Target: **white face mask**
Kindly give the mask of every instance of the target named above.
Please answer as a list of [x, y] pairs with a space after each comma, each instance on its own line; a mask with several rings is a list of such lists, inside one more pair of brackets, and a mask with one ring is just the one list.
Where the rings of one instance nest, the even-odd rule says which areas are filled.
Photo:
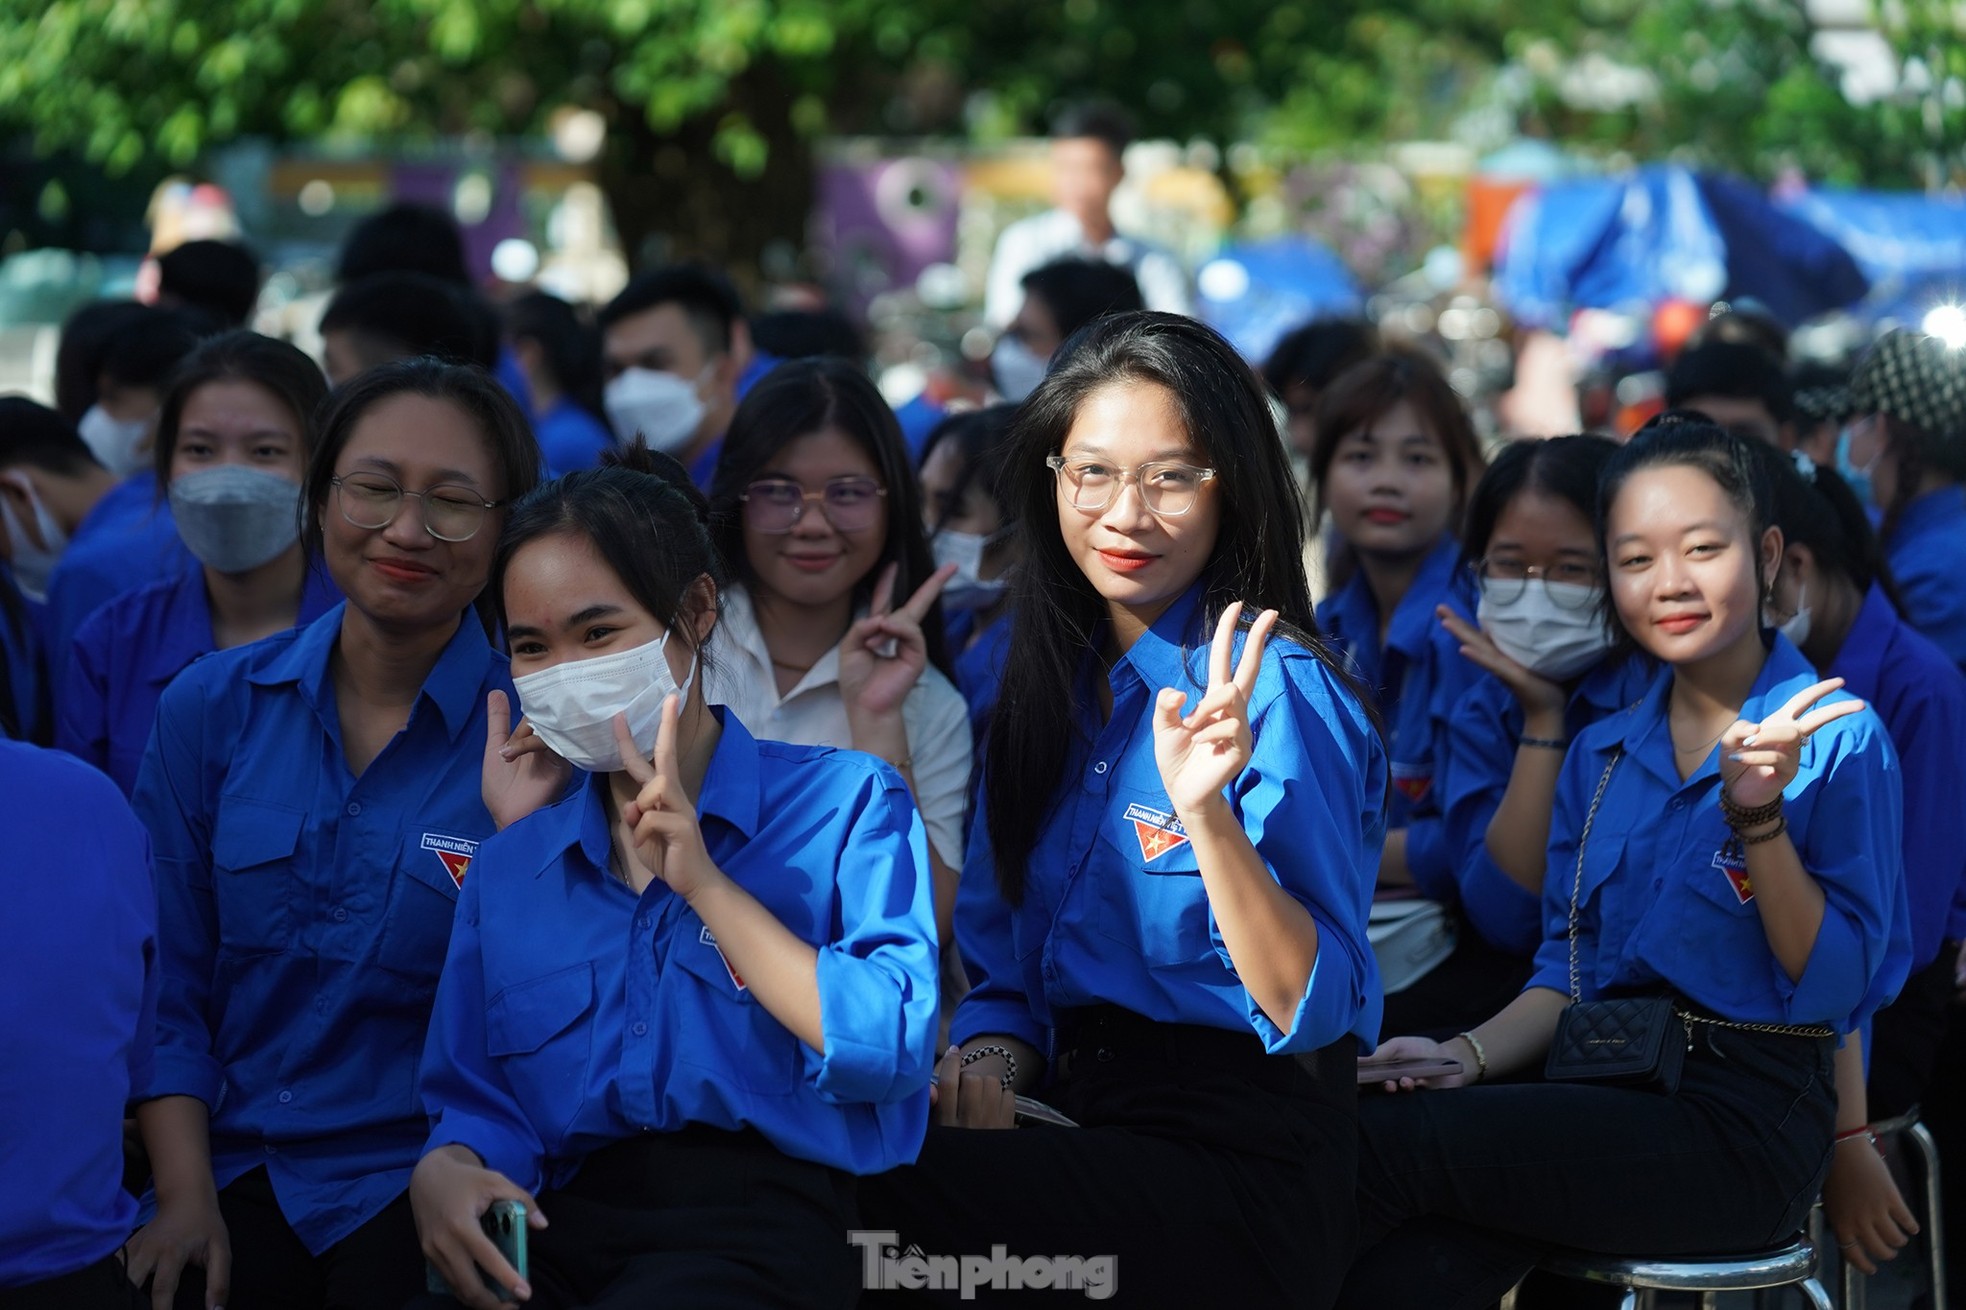
[[1554, 681], [1564, 681], [1595, 664], [1612, 645], [1601, 616], [1602, 589], [1571, 583], [1552, 583], [1538, 577], [1526, 580], [1521, 594], [1507, 602], [1493, 602], [1484, 589], [1477, 611], [1478, 625], [1503, 654], [1541, 677]]
[[944, 609], [977, 608], [990, 603], [1003, 593], [1009, 580], [1004, 576], [984, 580], [979, 573], [987, 550], [1004, 536], [1003, 532], [985, 535], [944, 528], [932, 535], [931, 545], [936, 568], [954, 564], [958, 570], [943, 590]]
[[67, 535], [40, 498], [33, 485], [24, 475], [15, 474], [1, 479], [26, 493], [33, 510], [36, 530], [44, 544], [37, 545], [27, 533], [10, 500], [0, 494], [0, 527], [4, 528], [9, 547], [9, 564], [16, 586], [28, 599], [38, 602], [45, 601], [51, 576], [68, 542]]
[[1812, 630], [1812, 613], [1807, 604], [1805, 583], [1799, 586], [1796, 607], [1792, 615], [1785, 621], [1770, 624], [1799, 649], [1807, 642]]
[[1020, 339], [1004, 335], [998, 339], [991, 356], [991, 369], [998, 391], [1006, 402], [1019, 403], [1029, 396], [1043, 380], [1047, 371], [1048, 361], [1037, 356]]
[[694, 654], [680, 688], [663, 653], [669, 634], [661, 638], [625, 651], [569, 662], [513, 679], [524, 716], [545, 744], [574, 766], [595, 773], [618, 771], [622, 766], [613, 721], [617, 714], [624, 714], [637, 749], [646, 759], [653, 752], [664, 699], [675, 693], [685, 702], [697, 668]]
[[147, 461], [138, 449], [150, 430], [150, 419], [118, 420], [97, 404], [85, 412], [78, 424], [78, 432], [99, 463], [120, 479], [143, 467]]
[[696, 384], [675, 374], [636, 367], [626, 369], [606, 385], [602, 400], [617, 438], [625, 445], [633, 442], [639, 433], [651, 450], [672, 454], [690, 445], [708, 409]]

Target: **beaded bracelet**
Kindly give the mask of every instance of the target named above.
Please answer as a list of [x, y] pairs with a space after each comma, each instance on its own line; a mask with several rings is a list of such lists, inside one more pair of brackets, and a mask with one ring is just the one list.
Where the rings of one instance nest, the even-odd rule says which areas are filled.
[[1785, 816], [1778, 816], [1776, 826], [1770, 830], [1759, 835], [1742, 835], [1741, 840], [1747, 845], [1762, 844], [1773, 840], [1781, 836], [1787, 831], [1788, 825]]
[[1719, 804], [1728, 825], [1737, 831], [1743, 828], [1757, 827], [1774, 820], [1782, 814], [1784, 798], [1779, 794], [1772, 800], [1760, 806], [1746, 807], [1735, 804], [1724, 785], [1719, 793]]
[[1475, 1057], [1477, 1065], [1476, 1082], [1485, 1081], [1488, 1070], [1488, 1062], [1482, 1045], [1472, 1032], [1465, 1031], [1456, 1035], [1467, 1043]]
[[1001, 1087], [1005, 1090], [1009, 1089], [1015, 1079], [1017, 1067], [1015, 1056], [1007, 1047], [997, 1044], [991, 1044], [978, 1047], [964, 1054], [959, 1063], [963, 1069], [989, 1055], [1000, 1055], [1006, 1063], [1006, 1069], [1001, 1078]]

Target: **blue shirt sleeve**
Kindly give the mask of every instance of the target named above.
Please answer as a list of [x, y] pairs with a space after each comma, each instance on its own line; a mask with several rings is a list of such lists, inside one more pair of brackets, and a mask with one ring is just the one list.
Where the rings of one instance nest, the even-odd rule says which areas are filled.
[[1486, 681], [1467, 690], [1449, 717], [1443, 773], [1443, 831], [1461, 904], [1477, 932], [1495, 948], [1524, 956], [1532, 954], [1542, 938], [1541, 898], [1519, 884], [1496, 864], [1486, 846], [1486, 833], [1504, 798], [1515, 761], [1517, 731], [1512, 730], [1510, 707], [1497, 701]]
[[1047, 1025], [1037, 1019], [1017, 961], [1014, 934], [1015, 911], [999, 891], [985, 811], [987, 802], [979, 798], [959, 885], [955, 914], [957, 944], [971, 988], [960, 1003], [951, 1024], [951, 1039], [960, 1045], [982, 1035], [1004, 1035], [1017, 1038], [1044, 1052], [1047, 1048]]
[[801, 1044], [806, 1073], [823, 1099], [831, 1103], [883, 1103], [915, 1094], [925, 1086], [934, 1063], [939, 1001], [939, 979], [930, 869], [924, 827], [904, 783], [891, 769], [881, 768], [881, 788], [862, 811], [838, 860], [837, 883], [839, 936], [818, 950], [817, 974], [824, 1045], [823, 1055]]
[[[1266, 659], [1264, 669], [1280, 668], [1269, 700], [1252, 717], [1252, 759], [1230, 791], [1248, 837], [1283, 890], [1307, 909], [1318, 928], [1318, 955], [1287, 1033], [1244, 992], [1249, 1022], [1272, 1054], [1317, 1051], [1355, 1030], [1376, 1035], [1382, 1003], [1376, 964], [1365, 928], [1384, 836], [1388, 767], [1376, 735], [1349, 700], [1343, 701], [1317, 660], [1307, 653]], [[1224, 963], [1234, 969], [1211, 910], [1210, 935]]]
[[132, 806], [150, 833], [155, 858], [162, 979], [156, 1007], [157, 1047], [150, 1079], [137, 1085], [136, 1099], [188, 1094], [215, 1110], [225, 1085], [222, 1066], [214, 1055], [210, 1023], [211, 969], [217, 950], [218, 927], [211, 864], [211, 820], [203, 794], [207, 760], [204, 701], [191, 680], [182, 678], [164, 698], [139, 775]]
[[480, 877], [466, 877], [459, 898], [448, 952], [435, 999], [418, 1082], [419, 1100], [434, 1122], [424, 1153], [453, 1143], [474, 1151], [487, 1166], [531, 1192], [543, 1185], [544, 1144], [488, 1050], [485, 983], [480, 930]]
[[1960, 692], [1958, 675], [1949, 668], [1938, 673], [1955, 685], [1912, 690], [1887, 725], [1898, 753], [1903, 794], [1904, 827], [1902, 844], [1911, 929], [1913, 971], [1932, 963], [1948, 935], [1948, 916], [1955, 897], [1966, 891], [1966, 844], [1959, 840], [1956, 825], [1966, 813], [1966, 768], [1962, 768], [1961, 743], [1966, 741], [1966, 696]]
[[110, 735], [107, 671], [104, 644], [111, 635], [99, 612], [83, 624], [70, 648], [56, 705], [54, 745], [106, 772], [110, 769], [109, 749]]
[[[1576, 885], [1579, 835], [1609, 757], [1573, 746], [1562, 768], [1554, 801], [1542, 902], [1543, 936], [1535, 955], [1534, 972], [1524, 988], [1547, 987], [1568, 997], [1570, 948], [1568, 929], [1570, 902]], [[1598, 951], [1598, 924], [1594, 905], [1588, 901], [1588, 888], [1580, 898], [1576, 943], [1582, 999], [1592, 999], [1593, 989], [1588, 964]], [[1631, 767], [1629, 761], [1620, 761], [1619, 768]]]
[[1860, 718], [1867, 726], [1816, 734], [1809, 745], [1834, 752], [1823, 769], [1808, 828], [1797, 844], [1805, 868], [1823, 891], [1825, 902], [1821, 927], [1801, 978], [1791, 980], [1771, 952], [1768, 958], [1778, 996], [1784, 998], [1792, 1023], [1820, 1022], [1823, 1015], [1851, 1016], [1851, 1027], [1862, 1023], [1897, 994], [1909, 971], [1910, 939], [1902, 861], [1902, 792], [1898, 761], [1880, 721], [1867, 710]]

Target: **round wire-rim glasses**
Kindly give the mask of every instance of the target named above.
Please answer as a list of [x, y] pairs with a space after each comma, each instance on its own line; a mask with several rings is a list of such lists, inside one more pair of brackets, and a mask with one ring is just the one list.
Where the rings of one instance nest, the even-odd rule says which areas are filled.
[[808, 505], [817, 501], [827, 522], [842, 534], [872, 529], [887, 489], [871, 477], [854, 475], [830, 479], [820, 491], [807, 491], [798, 483], [786, 478], [762, 479], [749, 484], [739, 498], [743, 504], [746, 524], [756, 531], [769, 534], [791, 533], [802, 517]]
[[1150, 461], [1130, 470], [1093, 459], [1069, 459], [1062, 455], [1050, 455], [1045, 462], [1071, 489], [1071, 505], [1082, 512], [1096, 513], [1109, 508], [1123, 485], [1132, 482], [1138, 487], [1144, 506], [1159, 518], [1180, 517], [1194, 508], [1203, 485], [1217, 477], [1217, 471], [1176, 461]]
[[507, 502], [486, 500], [474, 489], [458, 484], [436, 484], [421, 492], [407, 491], [392, 477], [385, 474], [364, 472], [331, 477], [330, 484], [337, 492], [337, 502], [344, 520], [363, 530], [379, 530], [389, 527], [400, 513], [406, 498], [418, 499], [423, 527], [435, 539], [453, 543], [468, 541], [482, 528], [488, 511], [502, 507]]

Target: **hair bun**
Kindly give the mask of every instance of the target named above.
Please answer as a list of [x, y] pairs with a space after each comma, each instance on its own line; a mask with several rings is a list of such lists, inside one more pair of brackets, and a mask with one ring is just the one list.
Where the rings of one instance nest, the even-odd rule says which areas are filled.
[[655, 478], [666, 486], [683, 494], [689, 501], [699, 522], [706, 526], [710, 523], [710, 507], [707, 499], [695, 485], [684, 465], [672, 455], [650, 449], [639, 433], [633, 442], [604, 452], [601, 461], [603, 466], [614, 466]]

